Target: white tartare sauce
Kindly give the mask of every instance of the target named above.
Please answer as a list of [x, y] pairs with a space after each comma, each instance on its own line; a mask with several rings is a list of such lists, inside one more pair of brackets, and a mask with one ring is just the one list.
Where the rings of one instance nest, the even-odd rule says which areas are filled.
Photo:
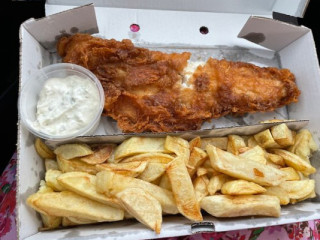
[[64, 136], [75, 133], [90, 123], [96, 115], [99, 110], [99, 92], [92, 81], [87, 78], [82, 78], [75, 75], [64, 78], [52, 78], [47, 80], [42, 89], [39, 95], [39, 99], [37, 104], [36, 119], [33, 123], [34, 127], [44, 133], [55, 136]]

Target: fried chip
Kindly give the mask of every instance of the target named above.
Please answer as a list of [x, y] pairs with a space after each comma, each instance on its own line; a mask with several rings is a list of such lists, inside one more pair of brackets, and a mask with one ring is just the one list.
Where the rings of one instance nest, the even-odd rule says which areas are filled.
[[68, 160], [71, 159], [88, 155], [93, 154], [93, 152], [90, 147], [89, 145], [82, 143], [75, 143], [73, 144], [64, 144], [57, 147], [54, 151], [55, 154], [58, 155], [63, 158]]
[[36, 138], [35, 143], [34, 142], [35, 149], [39, 156], [44, 159], [55, 159], [55, 153], [43, 142], [40, 138]]
[[115, 148], [115, 145], [113, 144], [102, 144], [104, 145], [91, 146], [93, 152], [92, 154], [81, 157], [78, 159], [84, 162], [89, 164], [94, 165], [98, 164], [103, 163], [109, 159], [113, 153]]
[[33, 203], [37, 208], [44, 212], [48, 215], [53, 216], [76, 217], [93, 220], [100, 222], [107, 221], [118, 221], [123, 219], [124, 215], [123, 210], [116, 208], [111, 207], [107, 205], [85, 198], [77, 194], [67, 191], [61, 192], [55, 192], [40, 194], [37, 198]]
[[294, 168], [295, 170], [300, 171], [307, 176], [316, 172], [316, 170], [311, 164], [307, 162], [297, 155], [294, 154], [288, 151], [281, 149], [273, 149], [272, 152], [282, 157], [284, 160], [287, 166]]
[[161, 163], [149, 162], [147, 165], [147, 166], [143, 172], [137, 177], [140, 179], [149, 182], [151, 182], [159, 178], [165, 173], [166, 169], [166, 164]]
[[88, 164], [82, 161], [77, 158], [72, 159], [68, 160], [59, 155], [57, 155], [57, 163], [60, 170], [65, 173], [66, 172], [79, 172], [77, 171], [86, 172], [91, 174], [95, 174], [99, 171], [95, 165]]
[[45, 179], [47, 186], [52, 188], [53, 190], [58, 191], [62, 191], [66, 190], [57, 180], [57, 179], [62, 173], [62, 172], [58, 170], [53, 170], [51, 169], [47, 171], [46, 170]]
[[171, 161], [168, 165], [166, 172], [169, 178], [171, 184], [172, 190], [179, 212], [187, 218], [194, 221], [201, 221], [203, 220], [200, 209], [199, 204], [196, 198], [195, 192], [193, 186], [190, 176], [185, 165], [184, 155], [181, 155], [175, 158], [172, 162]]
[[241, 158], [230, 153], [217, 148], [211, 145], [207, 145], [207, 152], [210, 158], [211, 164], [214, 169], [232, 177], [238, 178], [249, 181], [254, 182], [263, 186], [271, 186], [278, 185], [285, 180], [285, 174], [279, 170], [264, 164], [254, 161], [246, 159]]
[[118, 174], [124, 175], [126, 176], [135, 177], [141, 174], [146, 168], [148, 164], [148, 162], [146, 161], [131, 161], [133, 162], [117, 163], [109, 163], [96, 165], [96, 169], [99, 171], [109, 170]]
[[120, 206], [118, 202], [115, 198], [109, 197], [105, 195], [98, 192], [97, 193], [96, 186], [96, 176], [83, 172], [67, 172], [69, 173], [64, 173], [60, 175], [57, 179], [60, 185], [61, 185], [66, 189], [82, 196], [101, 203], [106, 204], [112, 207], [119, 208], [120, 208]]
[[266, 189], [259, 185], [255, 183], [246, 181], [247, 180], [234, 180], [226, 182], [222, 185], [222, 186], [221, 190], [222, 194], [229, 195], [247, 195], [258, 194], [266, 192]]
[[104, 171], [97, 173], [97, 177], [96, 186], [98, 192], [106, 194], [110, 196], [114, 196], [125, 189], [135, 187], [140, 188], [147, 192], [159, 201], [162, 207], [164, 213], [174, 214], [178, 213], [178, 211], [172, 192], [169, 191], [158, 186], [142, 180], [140, 179], [129, 177], [114, 173], [110, 171]]
[[126, 158], [122, 160], [121, 159], [121, 163], [124, 163], [136, 161], [145, 161], [159, 163], [164, 163], [164, 164], [168, 163], [174, 159], [174, 157], [168, 154], [162, 153], [143, 153], [130, 157]]
[[126, 211], [140, 222], [153, 230], [158, 234], [160, 234], [161, 227], [162, 221], [162, 213], [161, 204], [151, 195], [147, 192], [140, 188], [126, 188], [126, 189], [116, 194], [118, 200], [122, 206]]
[[115, 162], [119, 162], [123, 158], [143, 153], [168, 153], [168, 149], [167, 151], [164, 146], [165, 142], [165, 138], [159, 138], [139, 137], [132, 137], [124, 141], [116, 148], [114, 156]]
[[208, 196], [203, 198], [201, 202], [201, 208], [213, 216], [218, 217], [229, 217], [252, 216], [261, 216], [280, 217], [280, 203], [278, 198], [274, 196], [264, 195], [245, 195], [239, 196], [217, 195], [212, 196]]

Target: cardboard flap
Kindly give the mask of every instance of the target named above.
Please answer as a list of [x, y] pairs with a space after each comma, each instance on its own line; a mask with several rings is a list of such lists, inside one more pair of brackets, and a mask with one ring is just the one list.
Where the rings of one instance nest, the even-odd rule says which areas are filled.
[[[93, 34], [98, 32], [98, 27], [94, 7], [92, 4], [90, 4], [52, 15], [37, 20], [25, 22], [23, 25], [28, 32], [46, 49], [50, 51], [55, 49], [57, 40], [62, 36], [76, 33], [80, 32]], [[72, 10], [72, 14], [68, 13]]]
[[89, 3], [94, 3], [95, 6], [101, 7], [122, 8], [143, 9], [166, 10], [182, 11], [205, 12], [235, 13], [247, 13], [256, 15], [261, 14], [267, 14], [271, 15], [274, 11], [298, 17], [302, 16], [308, 4], [309, 0], [223, 0], [225, 1], [217, 0], [199, 0], [195, 2], [194, 0], [174, 0], [176, 1], [168, 0], [116, 0], [67, 0], [69, 1], [61, 0], [47, 0], [47, 4], [52, 5], [70, 5], [77, 6]]
[[253, 16], [251, 16], [246, 23], [238, 35], [238, 37], [243, 38], [247, 40], [272, 50], [278, 51], [296, 40], [305, 34], [310, 31], [308, 28], [296, 26], [276, 20], [272, 19]]

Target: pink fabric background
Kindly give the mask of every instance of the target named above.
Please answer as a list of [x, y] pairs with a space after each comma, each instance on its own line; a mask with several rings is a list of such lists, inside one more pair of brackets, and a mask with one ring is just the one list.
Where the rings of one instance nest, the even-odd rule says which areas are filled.
[[[217, 233], [204, 233], [188, 236], [165, 238], [165, 240], [243, 240], [319, 240], [320, 230], [320, 220], [313, 220], [315, 221], [300, 222], [292, 224], [275, 226], [262, 228], [232, 231]], [[16, 215], [15, 213], [16, 199], [16, 183], [15, 178], [17, 157], [15, 152], [0, 179], [0, 240], [13, 240], [17, 239], [16, 223], [15, 219]]]

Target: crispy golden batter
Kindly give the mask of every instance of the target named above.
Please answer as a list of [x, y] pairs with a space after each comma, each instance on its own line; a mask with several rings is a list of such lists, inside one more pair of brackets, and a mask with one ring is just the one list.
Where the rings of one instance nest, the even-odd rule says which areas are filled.
[[166, 132], [199, 129], [204, 121], [223, 116], [230, 113], [239, 114], [262, 111], [270, 111], [293, 102], [297, 102], [300, 92], [295, 83], [294, 75], [288, 69], [266, 68], [261, 68], [251, 64], [239, 62], [231, 62], [224, 60], [209, 59], [205, 65], [197, 68], [193, 75], [185, 84], [190, 85], [186, 88], [182, 87], [184, 80], [183, 71], [187, 64], [191, 54], [187, 52], [171, 54], [135, 47], [130, 40], [119, 41], [102, 39], [83, 34], [77, 34], [70, 37], [62, 37], [58, 43], [58, 52], [64, 61], [81, 65], [92, 71], [102, 83], [105, 93], [105, 101], [104, 114], [117, 120], [119, 127], [125, 132], [142, 132], [146, 131], [159, 132]]

